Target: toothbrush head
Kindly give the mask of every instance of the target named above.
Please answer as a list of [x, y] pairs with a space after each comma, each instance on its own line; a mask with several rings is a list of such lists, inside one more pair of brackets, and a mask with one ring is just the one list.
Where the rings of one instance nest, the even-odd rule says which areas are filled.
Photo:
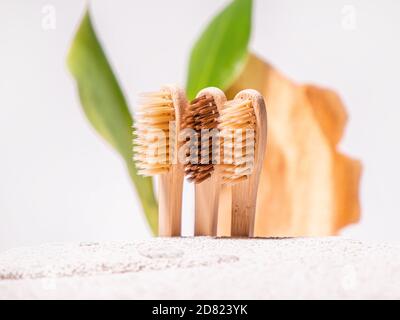
[[139, 99], [139, 109], [135, 114], [136, 123], [134, 133], [135, 137], [134, 142], [134, 159], [140, 175], [149, 176], [168, 173], [171, 164], [170, 160], [171, 150], [170, 140], [173, 127], [171, 123], [176, 120], [174, 101], [171, 90], [166, 87], [159, 91], [140, 94]]
[[214, 152], [212, 135], [209, 134], [212, 129], [217, 129], [219, 113], [216, 103], [213, 96], [209, 94], [201, 94], [191, 102], [183, 117], [182, 128], [194, 130], [194, 141], [189, 142], [188, 152], [186, 154], [185, 175], [187, 176], [189, 181], [192, 181], [197, 184], [207, 180], [211, 175], [214, 170], [213, 157]]
[[219, 122], [221, 149], [222, 158], [221, 165], [222, 183], [227, 184], [234, 184], [246, 180], [252, 174], [254, 166], [256, 134], [256, 117], [251, 99], [235, 99], [226, 102], [223, 108], [220, 112]]

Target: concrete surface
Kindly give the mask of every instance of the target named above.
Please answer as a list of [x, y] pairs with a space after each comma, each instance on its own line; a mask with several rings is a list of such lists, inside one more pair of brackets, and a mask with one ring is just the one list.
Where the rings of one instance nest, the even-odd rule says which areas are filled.
[[36, 247], [19, 248], [0, 253], [0, 299], [190, 299], [328, 299], [332, 298], [357, 299], [393, 299], [400, 298], [400, 244], [368, 243], [339, 238], [225, 239], [199, 238], [158, 238], [128, 243], [104, 243], [48, 244]]

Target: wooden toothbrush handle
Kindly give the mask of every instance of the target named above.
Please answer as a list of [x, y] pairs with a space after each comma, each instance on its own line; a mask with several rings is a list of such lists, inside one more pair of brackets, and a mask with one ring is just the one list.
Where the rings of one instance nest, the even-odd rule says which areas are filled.
[[217, 219], [218, 209], [219, 185], [219, 179], [218, 175], [213, 174], [210, 178], [200, 183], [195, 185], [195, 236], [212, 236], [216, 235], [215, 225], [216, 225], [215, 219]]
[[159, 236], [164, 237], [170, 237], [181, 236], [181, 218], [182, 204], [183, 182], [183, 170], [180, 164], [172, 165], [169, 172], [158, 177], [159, 197]]
[[229, 237], [231, 234], [232, 199], [232, 187], [226, 184], [222, 185], [220, 182], [220, 175], [218, 167], [211, 178], [195, 186], [195, 236], [208, 236]]
[[251, 100], [254, 110], [256, 121], [254, 164], [253, 172], [249, 175], [248, 179], [233, 186], [232, 189], [232, 236], [245, 237], [255, 237], [256, 207], [257, 195], [260, 175], [265, 154], [267, 139], [267, 115], [265, 103], [263, 96], [255, 90], [248, 89], [240, 92], [235, 96], [235, 99]]
[[245, 237], [252, 236], [255, 219], [257, 191], [252, 189], [258, 187], [258, 181], [253, 180], [259, 178], [252, 174], [247, 180], [240, 183], [232, 187], [232, 211], [231, 234], [232, 237]]
[[231, 237], [231, 230], [232, 208], [232, 186], [225, 184], [220, 186], [217, 217], [215, 220], [216, 224], [214, 226], [216, 233], [218, 237]]
[[[210, 178], [204, 181], [199, 184], [195, 185], [195, 236], [216, 236], [217, 232], [219, 215], [219, 208], [221, 179], [219, 170], [217, 164], [212, 173]], [[198, 93], [197, 97], [200, 97], [204, 95], [208, 96], [212, 96], [219, 112], [223, 107], [226, 101], [226, 98], [224, 92], [217, 88], [213, 87], [209, 87], [202, 90]]]

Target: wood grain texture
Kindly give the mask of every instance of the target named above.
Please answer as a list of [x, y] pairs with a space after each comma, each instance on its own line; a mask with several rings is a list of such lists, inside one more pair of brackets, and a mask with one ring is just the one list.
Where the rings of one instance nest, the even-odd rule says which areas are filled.
[[217, 222], [216, 231], [216, 235], [219, 237], [231, 237], [232, 211], [232, 186], [227, 184], [221, 184], [220, 187], [218, 205], [218, 214], [216, 224]]
[[[217, 232], [220, 184], [221, 185], [218, 168], [217, 164], [210, 178], [200, 183], [195, 185], [195, 235], [198, 236], [217, 235]], [[197, 98], [204, 95], [213, 97], [219, 111], [227, 100], [223, 91], [214, 87], [210, 87], [202, 90], [197, 94]]]
[[254, 229], [259, 178], [263, 162], [266, 149], [267, 137], [267, 113], [264, 99], [260, 93], [251, 89], [240, 91], [235, 97], [235, 99], [244, 100], [250, 100], [253, 107], [256, 119], [254, 164], [253, 171], [247, 179], [232, 186], [232, 211], [231, 232], [231, 236], [236, 237], [241, 237], [254, 236]]
[[256, 215], [256, 228], [254, 232], [255, 236], [321, 236], [337, 234], [340, 229], [359, 220], [360, 215], [359, 192], [359, 185], [361, 173], [361, 163], [345, 155], [338, 151], [338, 144], [341, 139], [347, 120], [347, 113], [339, 96], [331, 90], [311, 85], [303, 85], [293, 82], [272, 66], [254, 55], [250, 55], [247, 65], [241, 75], [226, 93], [229, 100], [239, 91], [246, 88], [254, 88], [264, 95], [268, 108], [268, 130], [267, 155], [264, 160], [259, 187]]
[[178, 161], [179, 134], [180, 132], [181, 118], [185, 109], [188, 104], [184, 91], [180, 88], [174, 85], [169, 85], [162, 88], [168, 90], [171, 94], [175, 110], [175, 116], [174, 131], [172, 145], [170, 149], [171, 153], [171, 164], [168, 173], [160, 175], [158, 178], [159, 188], [159, 236], [163, 237], [180, 236], [181, 234], [182, 197], [183, 190], [184, 168], [183, 164]]

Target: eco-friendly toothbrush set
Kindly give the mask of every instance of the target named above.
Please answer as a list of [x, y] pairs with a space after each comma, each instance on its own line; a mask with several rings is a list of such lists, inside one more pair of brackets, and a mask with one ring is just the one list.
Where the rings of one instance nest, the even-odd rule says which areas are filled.
[[207, 88], [200, 91], [195, 99], [189, 103], [182, 89], [173, 85], [162, 87], [158, 92], [141, 94], [139, 102], [139, 109], [136, 116], [134, 147], [134, 157], [140, 175], [158, 176], [159, 208], [159, 236], [181, 236], [182, 194], [184, 176], [195, 184], [195, 235], [214, 236], [253, 237], [256, 222], [256, 202], [259, 179], [266, 147], [267, 131], [267, 117], [264, 99], [260, 93], [250, 89], [239, 92], [233, 100], [227, 101], [224, 92], [217, 88]]

